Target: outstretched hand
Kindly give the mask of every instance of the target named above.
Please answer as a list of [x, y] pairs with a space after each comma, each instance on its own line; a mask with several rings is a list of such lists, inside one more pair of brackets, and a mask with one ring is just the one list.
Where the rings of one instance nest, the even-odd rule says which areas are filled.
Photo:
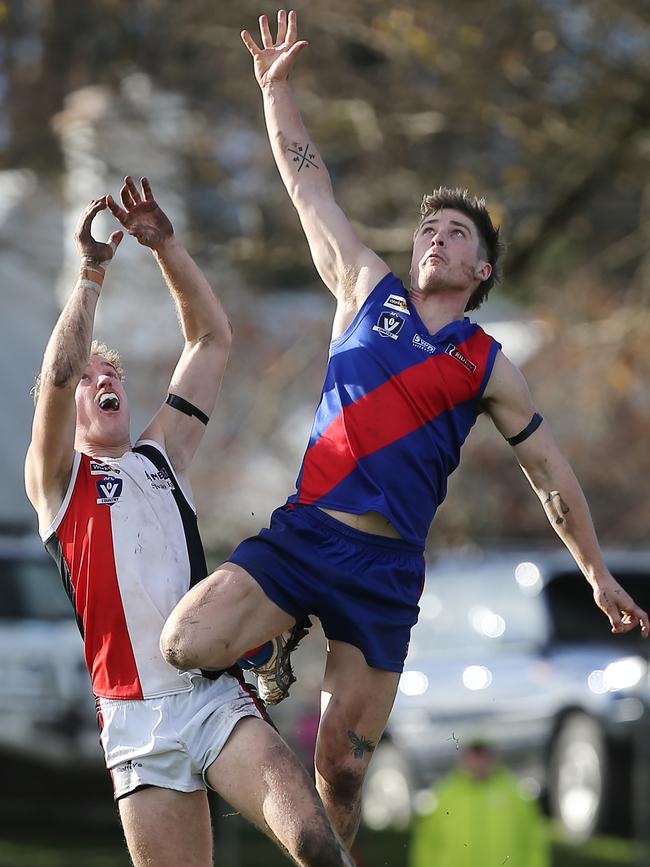
[[75, 233], [75, 241], [82, 257], [91, 260], [95, 260], [98, 264], [110, 261], [123, 237], [123, 232], [119, 230], [112, 233], [107, 242], [101, 242], [94, 239], [91, 232], [92, 221], [99, 212], [107, 208], [107, 197], [91, 200], [80, 216]]
[[297, 23], [296, 14], [293, 10], [288, 13], [282, 9], [277, 12], [277, 37], [274, 43], [270, 30], [267, 15], [261, 15], [259, 19], [262, 47], [258, 45], [247, 30], [242, 31], [241, 38], [254, 59], [254, 72], [259, 85], [263, 87], [271, 83], [286, 80], [298, 54], [308, 43], [304, 40], [297, 40]]
[[142, 195], [138, 190], [136, 185], [131, 177], [127, 176], [120, 191], [120, 196], [124, 207], [120, 207], [109, 194], [106, 198], [106, 204], [113, 214], [129, 233], [137, 239], [139, 243], [157, 251], [174, 233], [172, 224], [155, 200], [151, 188], [149, 181], [146, 177], [141, 178]]
[[648, 638], [650, 626], [647, 613], [636, 604], [632, 598], [618, 583], [615, 578], [611, 577], [606, 583], [600, 582], [594, 590], [594, 599], [599, 608], [605, 613], [610, 622], [612, 633], [623, 633], [628, 632], [639, 625], [643, 638]]

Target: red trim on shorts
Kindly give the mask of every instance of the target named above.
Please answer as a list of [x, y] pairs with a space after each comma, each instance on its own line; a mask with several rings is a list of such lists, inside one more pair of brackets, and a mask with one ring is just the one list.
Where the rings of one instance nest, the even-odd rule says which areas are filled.
[[269, 723], [275, 728], [275, 727], [266, 709], [266, 706], [257, 693], [256, 688], [246, 681], [241, 671], [239, 675], [235, 675], [242, 688], [252, 700], [256, 708], [264, 720]]

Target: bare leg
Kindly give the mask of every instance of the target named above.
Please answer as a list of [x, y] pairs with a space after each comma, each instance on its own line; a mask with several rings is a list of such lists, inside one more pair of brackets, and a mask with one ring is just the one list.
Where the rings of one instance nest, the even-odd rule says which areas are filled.
[[233, 563], [227, 563], [192, 588], [180, 601], [170, 615], [162, 632], [160, 645], [164, 658], [177, 668], [186, 669], [198, 667], [219, 669], [231, 666], [250, 648], [260, 645], [292, 627], [296, 620], [269, 599], [255, 579], [245, 570]]
[[150, 787], [133, 793], [118, 801], [120, 815], [130, 855], [135, 867], [210, 867], [212, 863], [212, 832], [207, 797], [204, 791], [187, 793], [156, 787]]
[[396, 673], [369, 667], [360, 650], [346, 643], [331, 641], [322, 692], [331, 696], [322, 716], [317, 739], [315, 760], [317, 788], [333, 825], [347, 846], [351, 846], [357, 834], [360, 817], [362, 785], [372, 754], [380, 739], [393, 704], [400, 675]]
[[332, 828], [319, 797], [305, 769], [278, 734], [271, 726], [257, 718], [249, 717], [239, 721], [222, 751], [207, 771], [207, 781], [224, 799], [278, 843], [298, 866], [305, 867], [353, 867], [354, 862]]

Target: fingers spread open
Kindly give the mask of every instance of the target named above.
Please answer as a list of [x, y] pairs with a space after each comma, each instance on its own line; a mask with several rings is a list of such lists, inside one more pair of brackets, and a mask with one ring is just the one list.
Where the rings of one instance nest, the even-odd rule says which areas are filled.
[[135, 205], [141, 204], [142, 199], [136, 185], [131, 176], [127, 176], [125, 179], [125, 184], [127, 187]]
[[276, 44], [280, 44], [284, 42], [287, 32], [287, 17], [285, 9], [279, 9], [277, 15], [277, 31]]
[[142, 189], [145, 201], [153, 203], [154, 199], [149, 180], [147, 177], [141, 177], [141, 183]]
[[120, 188], [120, 195], [122, 202], [127, 210], [133, 208], [135, 204], [132, 197], [131, 193], [126, 183]]
[[257, 56], [260, 52], [260, 49], [247, 30], [243, 30], [240, 35], [245, 45], [253, 57]]
[[120, 222], [124, 224], [128, 217], [127, 211], [119, 207], [119, 206], [109, 194], [106, 198], [106, 203], [108, 207], [111, 212]]
[[273, 47], [273, 41], [270, 30], [269, 25], [268, 19], [266, 15], [261, 15], [259, 18], [259, 22], [262, 41], [264, 48], [268, 48]]
[[308, 44], [307, 40], [301, 40], [292, 45], [287, 51], [285, 56], [288, 63], [292, 63], [295, 58]]
[[296, 41], [297, 35], [297, 16], [295, 10], [290, 10], [288, 17], [288, 21], [287, 42], [291, 44]]

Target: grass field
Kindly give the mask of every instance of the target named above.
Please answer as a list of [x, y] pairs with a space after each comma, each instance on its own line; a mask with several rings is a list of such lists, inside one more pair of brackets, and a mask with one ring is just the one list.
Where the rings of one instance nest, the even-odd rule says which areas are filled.
[[[27, 834], [24, 828], [21, 833], [0, 832], [0, 867], [130, 867], [119, 831], [108, 829], [91, 841], [86, 830], [65, 828], [40, 830], [37, 823]], [[283, 867], [288, 863], [269, 841], [239, 820], [235, 818], [217, 839], [215, 850], [215, 864], [219, 867]], [[598, 838], [581, 847], [570, 847], [554, 837], [553, 846], [553, 867], [637, 867], [641, 862], [635, 859], [635, 847], [631, 842], [612, 838]], [[408, 834], [361, 832], [358, 843], [359, 863], [366, 867], [408, 867]]]

